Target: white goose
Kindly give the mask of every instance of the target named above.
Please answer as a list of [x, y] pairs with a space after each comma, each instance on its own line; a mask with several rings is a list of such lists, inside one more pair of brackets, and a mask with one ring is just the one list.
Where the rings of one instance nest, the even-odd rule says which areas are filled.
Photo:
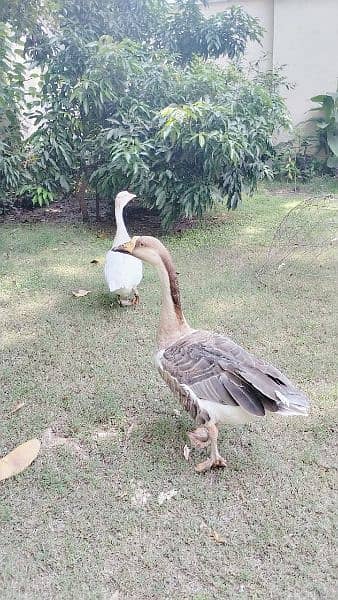
[[134, 257], [113, 252], [114, 248], [130, 240], [123, 218], [123, 210], [129, 201], [137, 196], [127, 191], [122, 191], [115, 197], [115, 206], [116, 234], [113, 241], [112, 249], [107, 252], [105, 261], [104, 272], [105, 279], [110, 292], [116, 295], [121, 306], [135, 305], [139, 303], [139, 296], [137, 288], [142, 279], [142, 274], [143, 270], [142, 261]]

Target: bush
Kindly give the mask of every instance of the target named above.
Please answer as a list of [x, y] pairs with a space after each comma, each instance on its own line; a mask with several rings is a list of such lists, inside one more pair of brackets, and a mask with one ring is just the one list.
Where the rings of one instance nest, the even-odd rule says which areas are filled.
[[327, 166], [335, 171], [338, 171], [338, 87], [336, 92], [328, 93], [316, 96], [311, 98], [312, 102], [319, 103], [319, 107], [310, 110], [312, 110], [320, 114], [310, 120], [316, 123], [317, 137], [317, 153], [324, 152]]
[[[277, 91], [280, 79], [270, 73], [249, 79], [232, 65], [226, 69], [197, 59], [180, 71], [168, 62], [163, 67], [163, 54], [158, 55], [156, 64], [153, 53], [151, 64], [136, 73], [130, 74], [131, 84], [126, 82], [130, 95], [129, 99], [124, 96], [114, 99], [114, 122], [100, 133], [100, 165], [92, 172], [91, 181], [102, 194], [114, 193], [122, 187], [128, 186], [141, 196], [148, 207], [158, 209], [165, 227], [181, 216], [200, 215], [212, 205], [215, 196], [227, 196], [227, 206], [234, 209], [239, 205], [244, 184], [252, 191], [260, 179], [272, 175], [267, 163], [272, 151], [271, 140], [276, 129], [289, 125], [283, 101]], [[115, 63], [121, 47], [115, 45], [112, 54]], [[132, 57], [136, 48], [129, 48]]]
[[[207, 59], [223, 55], [236, 60], [242, 55], [249, 39], [258, 41], [262, 33], [261, 25], [240, 8], [233, 8], [209, 19], [204, 18], [196, 0], [179, 0], [174, 7], [163, 0], [103, 0], [82, 0], [76, 4], [71, 0], [61, 0], [51, 11], [50, 32], [45, 34], [45, 23], [35, 23], [34, 32], [26, 39], [26, 53], [41, 67], [43, 74], [39, 106], [30, 112], [38, 127], [25, 147], [27, 179], [22, 192], [39, 202], [52, 199], [57, 193], [92, 187], [101, 195], [112, 198], [118, 190], [129, 187], [141, 197], [146, 206], [158, 209], [165, 227], [181, 216], [200, 215], [211, 206], [215, 196], [226, 196], [228, 208], [237, 208], [244, 185], [251, 191], [260, 179], [271, 174], [268, 161], [271, 156], [271, 140], [274, 132], [288, 124], [287, 111], [278, 91], [281, 79], [277, 74], [257, 74], [250, 78], [233, 63], [224, 69]], [[134, 40], [123, 37], [127, 32]]]

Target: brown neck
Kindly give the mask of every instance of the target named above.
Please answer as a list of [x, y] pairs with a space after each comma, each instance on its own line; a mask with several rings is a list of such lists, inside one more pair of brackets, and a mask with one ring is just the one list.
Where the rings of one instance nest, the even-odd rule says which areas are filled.
[[170, 345], [178, 339], [192, 330], [187, 323], [183, 314], [181, 306], [179, 286], [175, 268], [169, 253], [163, 252], [161, 255], [161, 260], [157, 266], [158, 271], [161, 283], [162, 297], [162, 304], [161, 309], [160, 322], [157, 339], [159, 348], [164, 348]]

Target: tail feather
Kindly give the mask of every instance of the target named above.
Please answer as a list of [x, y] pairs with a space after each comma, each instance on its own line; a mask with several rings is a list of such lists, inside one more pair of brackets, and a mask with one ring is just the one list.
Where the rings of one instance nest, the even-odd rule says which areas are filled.
[[306, 396], [299, 392], [291, 390], [287, 390], [287, 393], [283, 393], [277, 389], [275, 392], [277, 398], [278, 412], [282, 414], [289, 415], [307, 415], [309, 411], [309, 401]]

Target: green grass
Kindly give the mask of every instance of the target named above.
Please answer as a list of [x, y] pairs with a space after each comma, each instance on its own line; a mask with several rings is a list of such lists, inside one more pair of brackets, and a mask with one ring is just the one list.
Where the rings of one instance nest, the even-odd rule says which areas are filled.
[[[2, 341], [2, 383], [0, 391], [0, 456], [34, 435], [45, 440], [39, 457], [24, 473], [0, 485], [0, 587], [2, 600], [35, 599], [127, 600], [296, 599], [334, 598], [333, 534], [334, 502], [333, 426], [335, 366], [334, 361], [333, 303], [335, 298], [333, 250], [329, 242], [335, 217], [334, 200], [320, 202], [318, 208], [291, 216], [273, 250], [274, 268], [279, 255], [285, 264], [271, 272], [266, 265], [267, 252], [278, 222], [300, 200], [292, 194], [278, 195], [274, 187], [247, 201], [242, 209], [230, 214], [219, 212], [195, 229], [165, 239], [174, 256], [180, 280], [186, 316], [192, 325], [229, 334], [245, 347], [285, 370], [312, 398], [312, 410], [309, 418], [269, 419], [250, 426], [222, 429], [220, 448], [228, 463], [227, 469], [198, 476], [181, 454], [191, 422], [157, 375], [153, 366], [153, 345], [159, 310], [159, 290], [155, 273], [147, 267], [140, 290], [142, 303], [138, 309], [111, 308], [102, 277], [102, 266], [89, 263], [94, 257], [102, 260], [110, 242], [81, 227], [42, 224], [1, 226], [1, 255], [0, 330]], [[285, 260], [284, 255], [287, 237], [295, 232], [303, 238]], [[74, 299], [70, 290], [80, 287], [93, 291], [86, 298]], [[158, 494], [175, 489], [177, 496], [159, 505]], [[26, 405], [12, 416], [9, 411], [20, 401]], [[324, 243], [320, 253], [313, 241], [317, 238]], [[308, 224], [300, 234], [298, 226], [301, 218]], [[216, 531], [225, 543], [217, 543], [212, 532]], [[45, 434], [52, 428], [54, 442]]]

